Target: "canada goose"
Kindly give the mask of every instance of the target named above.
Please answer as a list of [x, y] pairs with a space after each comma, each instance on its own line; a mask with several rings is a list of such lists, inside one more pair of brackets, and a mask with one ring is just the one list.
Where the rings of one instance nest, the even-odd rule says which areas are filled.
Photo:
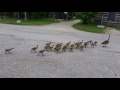
[[41, 52], [42, 56], [45, 56], [43, 54], [45, 50], [46, 49], [40, 50], [38, 53], [38, 57]]
[[96, 41], [94, 41], [95, 46], [96, 46], [98, 42]]
[[49, 45], [53, 42], [50, 42], [45, 45]]
[[103, 48], [104, 47], [109, 43], [109, 40], [111, 35], [109, 35], [108, 40], [105, 40], [105, 41], [101, 43], [101, 45], [104, 44]]
[[8, 52], [11, 54], [10, 51], [15, 48], [10, 48], [12, 49], [5, 49], [5, 55], [7, 51]]
[[84, 41], [84, 46], [86, 49], [87, 44], [88, 46], [89, 41], [85, 42]]
[[35, 53], [36, 49], [38, 49], [38, 45], [35, 47], [31, 48], [31, 53], [33, 49]]
[[91, 44], [94, 42], [91, 40], [88, 42]]
[[54, 44], [48, 48], [50, 49], [48, 50], [51, 50], [51, 52], [54, 46]]

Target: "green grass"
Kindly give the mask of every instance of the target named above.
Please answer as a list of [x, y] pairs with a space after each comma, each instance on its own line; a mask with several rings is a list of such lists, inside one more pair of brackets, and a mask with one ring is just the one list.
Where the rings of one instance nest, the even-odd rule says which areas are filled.
[[120, 31], [120, 26], [116, 26], [112, 28], [116, 28], [115, 29]]
[[9, 24], [22, 25], [42, 25], [54, 23], [60, 22], [57, 20], [53, 21], [53, 19], [51, 18], [47, 18], [45, 19], [41, 19], [27, 20], [26, 21], [23, 19], [22, 18], [21, 23], [17, 23], [17, 21], [16, 23], [17, 19], [0, 19], [0, 23]]
[[90, 25], [83, 24], [79, 22], [79, 23], [73, 25], [73, 28], [83, 31], [95, 33], [105, 33], [105, 29], [107, 28], [102, 29], [104, 28], [97, 28], [97, 25], [95, 24], [88, 24]]

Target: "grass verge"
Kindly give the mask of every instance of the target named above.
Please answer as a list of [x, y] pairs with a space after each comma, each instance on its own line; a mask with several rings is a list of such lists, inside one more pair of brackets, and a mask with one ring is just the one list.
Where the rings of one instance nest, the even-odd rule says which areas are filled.
[[80, 22], [75, 24], [74, 23], [73, 28], [83, 31], [95, 33], [105, 33], [106, 31], [106, 27], [104, 28], [97, 28], [97, 25], [95, 24], [88, 24], [90, 25], [86, 24], [83, 24]]
[[115, 29], [120, 31], [120, 26], [116, 26], [112, 28], [116, 28]]
[[17, 19], [0, 19], [0, 23], [8, 24], [21, 25], [42, 25], [56, 23], [60, 21], [56, 20], [54, 22], [52, 18], [51, 18], [47, 18], [45, 19], [41, 19], [27, 20], [26, 21], [23, 19], [21, 19], [21, 23], [17, 23]]

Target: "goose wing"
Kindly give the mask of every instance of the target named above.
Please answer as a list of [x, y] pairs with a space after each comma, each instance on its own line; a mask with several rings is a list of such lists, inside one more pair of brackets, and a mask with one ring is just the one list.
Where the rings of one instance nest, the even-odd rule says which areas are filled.
[[106, 40], [105, 41], [100, 44], [108, 44], [109, 42], [110, 41]]

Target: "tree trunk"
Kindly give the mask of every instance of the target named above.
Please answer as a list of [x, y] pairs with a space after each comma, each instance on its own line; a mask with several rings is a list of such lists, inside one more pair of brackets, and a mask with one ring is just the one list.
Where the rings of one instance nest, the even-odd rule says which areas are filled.
[[55, 13], [53, 12], [52, 11], [53, 22], [54, 20], [55, 16], [54, 18]]
[[46, 18], [46, 12], [44, 12], [44, 18]]
[[49, 18], [51, 18], [51, 12], [49, 12]]
[[87, 20], [85, 18], [83, 21], [83, 24], [88, 24]]
[[32, 12], [30, 12], [30, 20], [32, 16]]

